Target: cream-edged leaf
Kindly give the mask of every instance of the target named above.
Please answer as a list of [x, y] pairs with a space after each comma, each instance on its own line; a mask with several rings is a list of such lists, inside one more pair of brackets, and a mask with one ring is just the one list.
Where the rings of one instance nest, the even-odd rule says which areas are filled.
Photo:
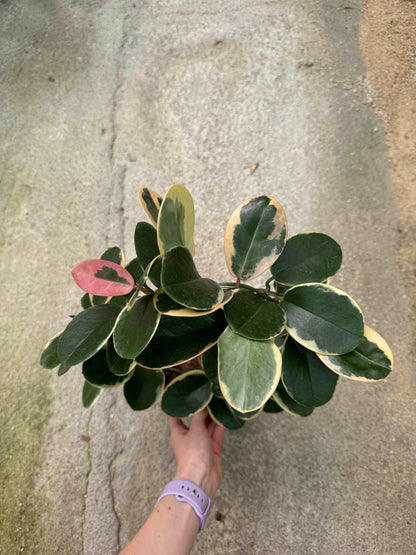
[[386, 341], [373, 329], [365, 324], [364, 333], [364, 338], [352, 351], [340, 356], [331, 356], [318, 354], [321, 361], [330, 369], [334, 372], [339, 375], [356, 381], [371, 382], [384, 379], [389, 375], [393, 367], [393, 355]]
[[224, 244], [226, 263], [231, 274], [244, 280], [253, 279], [262, 273], [274, 263], [284, 248], [287, 234], [287, 223], [284, 211], [280, 204], [275, 199], [265, 196], [260, 196], [247, 199], [235, 209], [228, 222], [225, 231]]

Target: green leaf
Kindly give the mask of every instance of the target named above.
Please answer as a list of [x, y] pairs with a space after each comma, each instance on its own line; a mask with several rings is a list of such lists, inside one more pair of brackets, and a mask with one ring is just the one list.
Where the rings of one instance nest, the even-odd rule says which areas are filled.
[[91, 384], [85, 380], [82, 393], [82, 403], [85, 408], [89, 408], [93, 406], [103, 392], [103, 389], [98, 387]]
[[130, 379], [124, 386], [124, 394], [127, 402], [132, 409], [137, 411], [147, 409], [156, 401], [160, 394], [164, 385], [164, 375], [162, 371], [153, 369], [151, 370], [136, 365], [136, 367], [133, 375]]
[[60, 361], [58, 353], [58, 347], [63, 331], [62, 330], [50, 339], [44, 348], [40, 359], [40, 363], [43, 367], [48, 369], [52, 369], [59, 365]]
[[297, 343], [292, 338], [288, 338], [283, 351], [282, 360], [282, 379], [286, 390], [292, 398], [299, 403], [307, 406], [314, 407], [320, 406], [328, 402], [332, 397], [338, 381], [338, 376], [324, 365], [315, 353], [306, 349]]
[[108, 248], [100, 254], [99, 259], [109, 261], [119, 265], [124, 266], [125, 260], [124, 254], [121, 248], [117, 246], [113, 246]]
[[276, 337], [274, 337], [274, 342], [277, 347], [282, 350], [282, 348], [284, 345], [287, 338], [288, 336], [286, 331], [283, 335], [280, 335]]
[[215, 344], [227, 325], [223, 313], [221, 309], [211, 314], [197, 318], [170, 317], [162, 315], [158, 329], [146, 349], [137, 357], [137, 361], [143, 366], [151, 368], [166, 368], [185, 362], [195, 357]]
[[117, 376], [110, 371], [107, 362], [105, 349], [99, 351], [89, 359], [84, 362], [82, 368], [82, 373], [87, 381], [91, 384], [101, 388], [113, 388], [121, 385], [127, 381], [132, 375], [133, 371], [126, 375], [122, 376]]
[[283, 411], [283, 408], [279, 406], [275, 400], [274, 396], [273, 395], [266, 403], [264, 406], [263, 411], [265, 413], [278, 413]]
[[157, 231], [152, 225], [145, 222], [140, 222], [136, 224], [134, 239], [137, 258], [144, 271], [154, 259], [160, 255], [157, 239]]
[[237, 417], [242, 419], [246, 421], [251, 420], [257, 417], [263, 410], [264, 404], [263, 406], [253, 411], [246, 412], [242, 412], [238, 411], [235, 409], [231, 409]]
[[89, 295], [91, 306], [96, 306], [102, 304], [107, 304], [107, 301], [111, 298], [108, 296], [102, 296], [89, 294]]
[[286, 216], [280, 204], [275, 200], [266, 196], [251, 197], [238, 206], [231, 216], [226, 226], [224, 246], [227, 265], [231, 274], [244, 280], [250, 280], [261, 274], [273, 264], [282, 251], [286, 242], [287, 228]]
[[138, 192], [138, 197], [142, 207], [146, 214], [154, 225], [157, 226], [158, 215], [163, 199], [160, 195], [153, 191], [147, 188], [141, 188]]
[[160, 255], [151, 262], [147, 268], [147, 275], [152, 283], [159, 288], [161, 285], [162, 258], [162, 255]]
[[343, 354], [353, 349], [363, 339], [364, 326], [363, 317], [360, 309], [354, 300], [342, 291], [332, 286], [314, 283], [301, 285], [293, 287], [286, 292], [280, 304], [285, 311], [287, 318], [287, 328], [290, 335], [300, 344], [313, 351], [325, 354]]
[[117, 318], [121, 308], [116, 305], [105, 304], [91, 307], [80, 313], [72, 320], [64, 331], [60, 340], [58, 350], [59, 359], [61, 363], [67, 366], [73, 366], [88, 359], [98, 351], [104, 344], [112, 332]]
[[70, 366], [66, 366], [62, 364], [61, 364], [58, 369], [57, 375], [60, 376], [64, 375], [71, 367]]
[[126, 265], [125, 269], [133, 276], [133, 278], [135, 283], [141, 282], [144, 281], [145, 273], [137, 257], [133, 259]]
[[124, 308], [126, 306], [127, 302], [126, 296], [115, 296], [109, 298], [106, 304], [109, 304], [119, 306], [120, 308]]
[[122, 358], [133, 359], [137, 357], [146, 347], [155, 333], [159, 323], [160, 315], [153, 306], [152, 295], [145, 295], [147, 296], [137, 298], [133, 303], [126, 306], [122, 311], [118, 317], [114, 331], [113, 338], [115, 350]]
[[295, 285], [313, 282], [323, 282], [336, 274], [340, 267], [342, 262], [342, 253], [341, 248], [336, 241], [327, 235], [320, 233], [300, 233], [289, 238], [282, 253], [270, 269], [273, 276], [280, 284], [289, 285]]
[[89, 293], [85, 293], [82, 297], [80, 302], [81, 306], [84, 310], [91, 307], [92, 305], [91, 299]]
[[232, 408], [242, 412], [247, 412], [255, 410], [263, 406], [275, 389], [280, 378], [281, 370], [281, 353], [272, 341], [252, 341], [235, 333], [228, 327], [219, 339], [219, 383], [225, 400]]
[[266, 299], [248, 290], [240, 289], [234, 295], [231, 301], [225, 306], [224, 310], [225, 316], [229, 325], [234, 332], [249, 339], [258, 340], [267, 340], [278, 335], [283, 331], [286, 321], [286, 317], [284, 312], [277, 302]]
[[208, 404], [212, 397], [212, 393], [209, 381], [202, 370], [194, 370], [185, 373], [174, 379], [166, 388], [162, 396], [161, 407], [164, 412], [169, 415], [178, 418], [182, 418], [191, 416], [204, 409]]
[[219, 384], [218, 371], [218, 345], [216, 344], [202, 354], [202, 366], [205, 373], [211, 383], [213, 394], [217, 397], [223, 397]]
[[219, 425], [224, 428], [231, 430], [235, 430], [241, 428], [245, 424], [245, 420], [238, 417], [230, 408], [225, 401], [214, 396], [208, 406], [208, 411], [212, 419]]
[[174, 300], [178, 303], [187, 307], [197, 310], [208, 310], [216, 306], [222, 302], [224, 295], [223, 291], [219, 285], [211, 279], [203, 278], [198, 273], [194, 264], [192, 256], [189, 250], [183, 247], [174, 247], [163, 256], [161, 279], [163, 290]]
[[124, 376], [128, 374], [132, 369], [134, 364], [135, 364], [134, 360], [130, 359], [123, 358], [119, 356], [114, 347], [113, 337], [111, 335], [107, 342], [106, 355], [107, 363], [110, 371], [117, 376]]
[[235, 290], [224, 290], [224, 297], [219, 304], [207, 310], [194, 310], [180, 304], [175, 301], [160, 289], [154, 294], [154, 306], [160, 313], [172, 316], [197, 317], [212, 313], [225, 305], [232, 297]]
[[281, 381], [273, 395], [274, 399], [284, 411], [289, 413], [293, 415], [296, 415], [304, 417], [309, 416], [313, 412], [314, 408], [303, 405], [298, 403], [293, 399], [290, 396], [285, 389], [283, 383]]
[[364, 326], [364, 339], [350, 352], [340, 356], [332, 356], [318, 355], [322, 362], [335, 373], [347, 378], [354, 380], [368, 382], [385, 379], [389, 375], [392, 370], [393, 364], [393, 356], [389, 347], [385, 340], [374, 330], [368, 326]]
[[193, 238], [194, 222], [194, 210], [192, 197], [189, 192], [183, 185], [177, 184], [173, 184], [167, 192], [163, 200], [159, 213], [157, 225], [157, 231], [159, 248], [162, 255], [174, 247], [179, 246], [186, 247], [190, 252], [194, 252]]

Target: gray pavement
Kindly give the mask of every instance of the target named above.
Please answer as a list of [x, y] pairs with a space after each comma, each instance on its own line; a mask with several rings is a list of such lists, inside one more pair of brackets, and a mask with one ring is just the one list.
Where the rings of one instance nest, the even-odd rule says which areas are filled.
[[[79, 261], [98, 255], [107, 245], [123, 245], [129, 259], [134, 254], [133, 233], [136, 222], [145, 218], [137, 201], [137, 189], [143, 185], [164, 193], [172, 182], [184, 183], [193, 194], [196, 208], [196, 259], [201, 272], [222, 281], [227, 275], [222, 249], [223, 230], [234, 207], [249, 196], [266, 193], [276, 198], [286, 210], [290, 233], [315, 230], [328, 233], [342, 244], [345, 264], [334, 284], [346, 289], [363, 308], [368, 323], [387, 339], [396, 358], [395, 372], [387, 381], [369, 386], [342, 379], [333, 400], [306, 419], [285, 414], [264, 415], [225, 437], [223, 453], [224, 477], [207, 527], [196, 543], [194, 554], [368, 554], [411, 555], [416, 541], [414, 421], [416, 401], [409, 304], [396, 253], [400, 219], [388, 168], [383, 123], [375, 112], [359, 46], [360, 1], [313, 0], [302, 4], [285, 0], [264, 2], [90, 0], [0, 2], [0, 220], [0, 277], [4, 307], [1, 312], [0, 429], [0, 553], [81, 554], [117, 553], [141, 526], [175, 467], [165, 418], [158, 406], [142, 414], [131, 411], [122, 399], [122, 391], [107, 392], [90, 412], [81, 407], [82, 376], [77, 368], [60, 378], [38, 365], [44, 342], [68, 323], [68, 315], [76, 313], [79, 292], [68, 270]], [[260, 164], [254, 174], [249, 173], [253, 163]]]

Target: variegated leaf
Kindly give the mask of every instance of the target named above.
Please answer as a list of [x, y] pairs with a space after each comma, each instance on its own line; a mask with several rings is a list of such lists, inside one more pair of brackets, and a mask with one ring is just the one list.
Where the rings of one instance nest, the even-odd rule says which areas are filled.
[[163, 372], [159, 370], [152, 370], [136, 365], [133, 375], [124, 386], [124, 395], [128, 404], [132, 409], [137, 411], [146, 409], [153, 405], [162, 391], [164, 385], [165, 377]]
[[324, 284], [312, 283], [293, 287], [286, 292], [281, 302], [282, 307], [286, 313], [287, 319], [287, 329], [290, 335], [299, 343], [312, 351], [327, 354], [344, 354], [354, 348], [363, 339], [364, 326], [362, 313], [356, 302], [344, 292], [334, 287]]
[[[108, 248], [102, 252], [98, 258], [101, 260], [105, 260], [119, 265], [123, 267], [125, 266], [125, 260], [124, 253], [121, 248], [117, 246], [113, 246]], [[110, 301], [110, 297], [108, 296], [93, 295], [89, 292], [89, 297], [90, 305], [93, 306], [101, 304], [105, 304]], [[86, 300], [84, 304], [87, 304]]]
[[125, 258], [123, 250], [119, 246], [114, 246], [108, 248], [102, 252], [98, 258], [101, 260], [109, 261], [124, 267], [125, 263]]
[[224, 297], [224, 292], [218, 284], [210, 279], [201, 277], [196, 268], [190, 251], [186, 247], [177, 246], [166, 252], [163, 258], [162, 263], [161, 281], [163, 290], [174, 300], [178, 303], [192, 309], [199, 310], [209, 310], [221, 303]]
[[209, 403], [212, 397], [212, 393], [210, 383], [202, 370], [192, 370], [181, 375], [174, 379], [166, 388], [162, 396], [161, 407], [164, 412], [169, 415], [178, 418], [189, 417], [204, 409]]
[[208, 406], [208, 411], [213, 421], [225, 429], [234, 430], [241, 428], [245, 423], [245, 419], [239, 418], [223, 399], [220, 399], [214, 396]]
[[284, 329], [286, 321], [286, 317], [284, 312], [277, 302], [271, 299], [267, 299], [258, 295], [251, 291], [244, 289], [239, 289], [235, 294], [231, 302], [226, 305], [224, 312], [228, 323], [233, 331], [249, 339], [258, 340], [268, 340], [280, 334]]
[[272, 198], [265, 196], [251, 197], [238, 206], [231, 216], [226, 227], [224, 243], [226, 263], [231, 274], [244, 280], [253, 279], [262, 273], [274, 263], [284, 248], [287, 232], [287, 223], [284, 211], [280, 204]]
[[352, 351], [340, 356], [332, 356], [318, 355], [322, 362], [335, 373], [347, 378], [358, 381], [370, 382], [384, 379], [389, 375], [392, 370], [393, 364], [393, 355], [386, 341], [373, 329], [365, 324], [364, 333], [364, 338]]
[[160, 313], [172, 316], [193, 317], [200, 317], [214, 312], [222, 307], [229, 302], [232, 297], [235, 290], [224, 290], [224, 297], [221, 302], [210, 309], [206, 310], [194, 310], [178, 303], [172, 299], [160, 288], [155, 294], [153, 298], [154, 306]]
[[226, 326], [225, 318], [221, 309], [210, 314], [197, 318], [162, 316], [158, 327], [152, 339], [146, 348], [138, 357], [137, 361], [143, 366], [150, 368], [165, 368], [180, 364], [192, 359], [215, 344]]
[[155, 192], [148, 188], [141, 188], [138, 192], [138, 198], [142, 207], [149, 219], [156, 228], [157, 225], [158, 215], [163, 199], [159, 194]]
[[60, 340], [64, 330], [62, 330], [49, 340], [44, 348], [40, 359], [40, 363], [44, 368], [51, 369], [57, 367], [60, 363], [58, 352], [58, 348]]
[[106, 304], [91, 307], [80, 313], [72, 320], [62, 334], [58, 347], [58, 354], [60, 362], [66, 366], [73, 366], [90, 358], [103, 346], [112, 332], [121, 307], [110, 304]]
[[130, 273], [121, 266], [110, 261], [93, 259], [84, 261], [75, 266], [71, 271], [74, 280], [80, 288], [89, 293], [103, 297], [124, 295], [130, 292], [134, 286], [134, 280]]
[[314, 407], [305, 406], [295, 401], [289, 394], [285, 388], [283, 383], [281, 379], [272, 397], [275, 402], [286, 412], [291, 413], [289, 414], [305, 417], [310, 415], [313, 411]]
[[151, 294], [135, 299], [133, 303], [129, 303], [119, 314], [115, 327], [113, 335], [114, 348], [119, 355], [124, 358], [133, 360], [144, 350], [152, 338], [159, 324], [160, 315], [154, 307]]
[[159, 249], [162, 255], [174, 247], [186, 247], [192, 254], [194, 251], [193, 237], [194, 227], [194, 209], [192, 197], [188, 190], [183, 185], [177, 184], [173, 184], [168, 190], [164, 198], [160, 209], [157, 226], [158, 241]]
[[234, 409], [241, 412], [251, 412], [262, 407], [275, 390], [281, 374], [281, 353], [272, 340], [268, 341], [254, 341], [241, 336], [235, 333], [228, 327], [221, 336], [218, 344], [219, 350], [219, 382], [222, 393], [227, 403]]
[[285, 389], [294, 400], [301, 404], [312, 407], [320, 406], [328, 402], [333, 396], [338, 380], [338, 376], [333, 372], [319, 359], [317, 354], [300, 345], [291, 338], [288, 338], [283, 349], [282, 360], [282, 379]]
[[91, 384], [85, 380], [82, 393], [82, 403], [85, 408], [90, 408], [96, 403], [98, 399], [102, 394], [104, 390], [97, 386]]
[[110, 370], [107, 363], [106, 353], [104, 349], [99, 351], [83, 363], [82, 370], [85, 379], [94, 386], [106, 389], [118, 387], [126, 382], [133, 375], [133, 369], [127, 374], [120, 376], [113, 374]]
[[337, 242], [327, 235], [320, 233], [300, 233], [289, 238], [282, 253], [271, 268], [271, 273], [279, 284], [294, 285], [315, 282], [324, 282], [338, 271], [342, 262], [342, 252], [340, 247]]

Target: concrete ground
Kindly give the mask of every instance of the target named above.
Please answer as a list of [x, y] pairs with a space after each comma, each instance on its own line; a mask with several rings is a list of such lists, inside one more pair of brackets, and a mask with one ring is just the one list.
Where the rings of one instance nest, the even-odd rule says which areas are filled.
[[[341, 243], [345, 257], [342, 271], [333, 283], [348, 291], [363, 308], [367, 323], [387, 338], [395, 356], [395, 371], [387, 381], [370, 385], [341, 380], [333, 400], [306, 419], [285, 414], [264, 415], [225, 437], [223, 453], [224, 477], [206, 530], [199, 536], [193, 553], [214, 555], [291, 554], [414, 554], [416, 540], [415, 477], [416, 441], [414, 427], [416, 409], [412, 296], [414, 217], [408, 210], [411, 198], [409, 158], [389, 163], [389, 153], [398, 152], [400, 130], [406, 127], [407, 142], [416, 125], [409, 125], [416, 101], [408, 97], [406, 112], [388, 112], [397, 99], [382, 96], [390, 84], [415, 83], [412, 46], [395, 60], [401, 72], [382, 72], [389, 27], [373, 26], [379, 15], [376, 2], [354, 0], [266, 1], [116, 0], [0, 1], [0, 276], [3, 301], [0, 322], [2, 364], [0, 372], [0, 553], [113, 555], [126, 545], [146, 518], [175, 467], [166, 419], [157, 406], [142, 414], [129, 410], [120, 390], [106, 393], [91, 411], [81, 408], [82, 378], [78, 367], [60, 378], [39, 366], [41, 348], [78, 309], [79, 291], [68, 270], [79, 261], [96, 256], [107, 246], [118, 244], [132, 257], [134, 224], [144, 217], [135, 195], [141, 185], [164, 193], [172, 182], [181, 182], [193, 192], [196, 209], [196, 253], [201, 272], [217, 280], [228, 277], [222, 251], [223, 230], [234, 207], [249, 196], [264, 193], [275, 197], [287, 211], [290, 233], [313, 230], [328, 233]], [[414, 16], [415, 3], [395, 0], [389, 4], [393, 19], [404, 12]], [[408, 46], [411, 33], [401, 39]]]

